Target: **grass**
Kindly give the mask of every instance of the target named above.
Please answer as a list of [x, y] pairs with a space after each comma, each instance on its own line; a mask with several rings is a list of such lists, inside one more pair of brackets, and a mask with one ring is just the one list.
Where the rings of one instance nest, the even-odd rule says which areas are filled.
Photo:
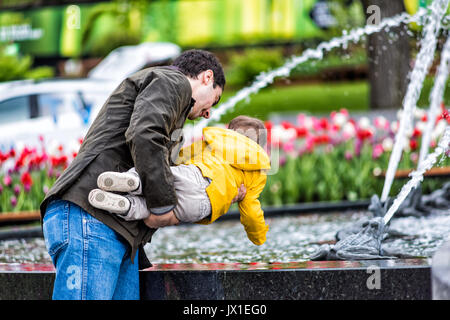
[[[220, 122], [225, 123], [238, 115], [243, 114], [256, 117], [264, 120], [268, 119], [270, 113], [279, 112], [287, 112], [291, 113], [296, 112], [325, 113], [344, 108], [348, 109], [350, 113], [353, 111], [365, 111], [369, 110], [369, 85], [367, 81], [354, 81], [352, 82], [338, 82], [306, 84], [295, 85], [280, 87], [271, 87], [262, 89], [258, 94], [251, 95], [249, 101], [242, 101], [235, 106], [234, 109], [222, 116]], [[433, 78], [427, 78], [424, 85], [418, 104], [421, 107], [427, 107], [430, 93], [433, 83]], [[450, 82], [447, 82], [447, 87], [444, 100], [446, 105], [450, 104]], [[225, 90], [221, 101], [225, 101], [236, 93], [236, 91]]]
[[271, 112], [282, 112], [305, 111], [317, 113], [325, 113], [342, 108], [346, 108], [349, 110], [368, 110], [368, 85], [364, 82], [353, 82], [343, 83], [342, 82], [329, 84], [309, 84], [281, 87], [272, 87], [261, 90], [258, 94], [252, 95], [248, 102], [244, 101], [238, 103], [234, 109], [223, 116], [221, 121], [227, 122], [239, 114], [245, 114], [266, 120]]

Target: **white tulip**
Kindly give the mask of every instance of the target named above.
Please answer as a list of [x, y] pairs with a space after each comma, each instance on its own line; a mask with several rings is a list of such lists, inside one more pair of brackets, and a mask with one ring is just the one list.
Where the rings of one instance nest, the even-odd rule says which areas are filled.
[[391, 129], [395, 134], [398, 130], [399, 128], [399, 122], [397, 121], [393, 121], [391, 124]]
[[334, 116], [333, 123], [341, 127], [347, 122], [347, 118], [344, 114], [340, 113], [338, 113]]
[[388, 137], [383, 140], [382, 145], [384, 151], [391, 151], [393, 147], [393, 140], [389, 137]]
[[424, 109], [416, 108], [414, 112], [414, 115], [416, 119], [421, 119], [426, 115], [426, 111]]
[[369, 129], [371, 124], [370, 123], [370, 119], [367, 117], [362, 117], [358, 122], [358, 126], [362, 129]]
[[344, 135], [351, 136], [351, 137], [355, 135], [356, 133], [356, 131], [354, 126], [351, 122], [347, 122], [343, 127], [343, 129], [342, 130]]

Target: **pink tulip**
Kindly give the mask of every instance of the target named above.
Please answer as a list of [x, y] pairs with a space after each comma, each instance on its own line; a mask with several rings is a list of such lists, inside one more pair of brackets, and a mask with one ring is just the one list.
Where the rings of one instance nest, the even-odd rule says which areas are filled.
[[382, 145], [383, 144], [376, 144], [373, 149], [372, 156], [373, 159], [376, 159], [380, 157], [383, 153], [384, 149]]
[[17, 198], [15, 196], [11, 196], [10, 198], [10, 202], [13, 207], [15, 207], [17, 204]]
[[6, 186], [10, 186], [12, 183], [12, 178], [8, 175], [6, 175], [3, 180], [4, 185]]
[[13, 189], [15, 195], [18, 196], [20, 194], [21, 190], [20, 186], [19, 185], [15, 185]]
[[312, 135], [308, 135], [306, 139], [306, 147], [309, 152], [313, 151], [315, 142], [315, 137]]
[[360, 139], [355, 139], [355, 156], [360, 156], [361, 151], [363, 143], [364, 142]]
[[284, 166], [287, 160], [285, 156], [280, 156], [279, 161], [280, 166]]
[[290, 142], [287, 142], [283, 144], [283, 148], [284, 152], [289, 153], [294, 151], [294, 143], [292, 141], [288, 141]]
[[297, 117], [297, 125], [301, 126], [301, 127], [305, 126], [306, 116], [304, 114], [300, 113]]
[[353, 156], [352, 152], [347, 150], [346, 152], [345, 150], [345, 159], [349, 161], [350, 160], [354, 157]]
[[385, 118], [381, 116], [377, 117], [376, 117], [374, 121], [374, 124], [377, 129], [384, 130], [388, 130], [390, 125], [388, 120]]

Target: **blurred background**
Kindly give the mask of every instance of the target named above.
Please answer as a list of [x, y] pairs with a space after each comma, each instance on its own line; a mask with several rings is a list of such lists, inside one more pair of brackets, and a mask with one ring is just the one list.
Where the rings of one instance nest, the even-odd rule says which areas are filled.
[[[220, 58], [226, 72], [227, 86], [221, 101], [225, 102], [237, 92], [252, 83], [258, 74], [281, 67], [291, 56], [296, 56], [352, 29], [365, 26], [371, 14], [367, 9], [371, 5], [379, 6], [381, 19], [405, 12], [413, 14], [431, 2], [423, 0], [157, 0], [78, 1], [57, 0], [1, 0], [0, 8], [0, 212], [36, 210], [44, 194], [76, 154], [87, 129], [108, 96], [125, 76], [146, 67], [168, 64], [182, 51], [192, 48], [208, 49]], [[386, 169], [402, 103], [415, 57], [418, 51], [422, 28], [415, 24], [402, 24], [397, 27], [370, 35], [326, 53], [322, 59], [311, 59], [294, 68], [289, 77], [277, 78], [274, 83], [227, 111], [220, 119], [210, 124], [223, 125], [238, 114], [245, 114], [265, 120], [268, 129], [279, 135], [278, 144], [282, 149], [279, 172], [270, 178], [262, 199], [263, 204], [276, 205], [301, 202], [368, 199], [374, 193], [380, 194], [383, 181], [373, 175]], [[417, 151], [426, 115], [424, 109], [418, 108], [416, 131], [411, 132], [407, 152], [399, 168], [413, 169], [417, 162]], [[442, 32], [439, 37], [436, 55], [418, 102], [419, 107], [428, 108], [429, 96], [446, 33]], [[449, 92], [447, 83], [440, 118], [442, 125], [434, 136], [434, 146], [448, 119]], [[435, 179], [426, 182], [423, 187], [429, 192], [441, 185], [443, 180]], [[392, 189], [394, 195], [404, 183], [398, 180]], [[448, 29], [448, 20], [444, 19], [444, 30]]]

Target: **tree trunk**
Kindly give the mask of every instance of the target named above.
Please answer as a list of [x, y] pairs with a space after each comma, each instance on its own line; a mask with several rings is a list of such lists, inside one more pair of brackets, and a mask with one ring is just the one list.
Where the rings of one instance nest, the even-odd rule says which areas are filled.
[[[407, 25], [402, 24], [398, 27], [392, 28], [388, 31], [383, 31], [372, 34], [368, 36], [367, 47], [369, 70], [370, 94], [370, 109], [393, 109], [400, 108], [405, 95], [408, 82], [410, 55], [409, 41], [407, 31]], [[368, 19], [373, 13], [368, 13], [367, 8], [372, 5], [376, 5], [380, 8], [381, 20], [401, 13], [405, 11], [403, 0], [362, 0], [365, 13]]]

